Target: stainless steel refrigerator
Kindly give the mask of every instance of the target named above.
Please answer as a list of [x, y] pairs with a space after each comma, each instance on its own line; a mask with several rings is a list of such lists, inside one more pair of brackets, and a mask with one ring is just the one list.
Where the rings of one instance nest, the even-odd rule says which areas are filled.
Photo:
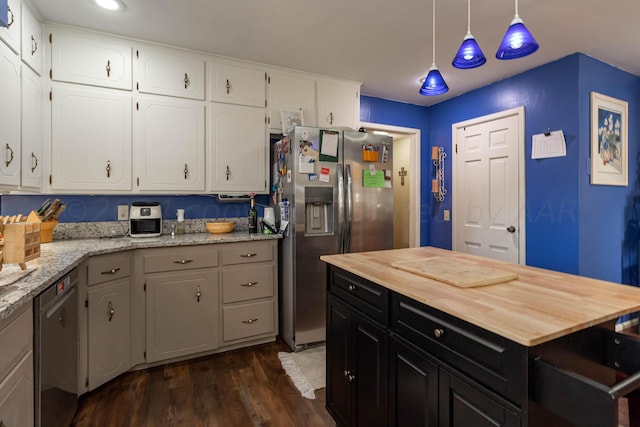
[[326, 254], [393, 249], [392, 137], [361, 132], [305, 127], [297, 127], [274, 145], [272, 154], [274, 203], [283, 218], [285, 214], [281, 200], [288, 202], [289, 223], [280, 246], [279, 268], [280, 290], [280, 334], [293, 350], [299, 350], [311, 344], [325, 341], [326, 267], [319, 257]]

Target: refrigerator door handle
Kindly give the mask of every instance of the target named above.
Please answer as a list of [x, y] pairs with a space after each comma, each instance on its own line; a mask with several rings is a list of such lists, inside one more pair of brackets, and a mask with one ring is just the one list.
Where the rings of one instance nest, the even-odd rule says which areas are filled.
[[344, 246], [344, 253], [348, 253], [350, 249], [351, 226], [353, 210], [352, 189], [352, 180], [350, 164], [345, 166], [346, 180], [346, 209], [345, 232], [343, 248]]
[[344, 184], [343, 167], [340, 163], [337, 166], [337, 180], [338, 200], [337, 213], [339, 228], [339, 233], [337, 241], [337, 253], [342, 253], [345, 231], [345, 211]]

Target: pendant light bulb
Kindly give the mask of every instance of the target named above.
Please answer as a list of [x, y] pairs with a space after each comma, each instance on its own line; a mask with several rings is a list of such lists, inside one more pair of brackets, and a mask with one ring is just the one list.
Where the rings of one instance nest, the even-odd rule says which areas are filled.
[[533, 36], [526, 27], [518, 14], [518, 0], [515, 0], [515, 16], [505, 34], [496, 54], [496, 58], [502, 60], [515, 59], [527, 56], [538, 50], [539, 45]]
[[433, 9], [432, 18], [432, 50], [433, 60], [432, 65], [420, 89], [419, 94], [427, 96], [433, 96], [442, 94], [447, 92], [449, 89], [435, 62], [435, 0], [432, 0]]
[[486, 58], [477, 42], [471, 33], [470, 28], [470, 0], [468, 0], [468, 31], [457, 53], [452, 62], [453, 66], [460, 69], [469, 69], [478, 67], [482, 65], [486, 62]]

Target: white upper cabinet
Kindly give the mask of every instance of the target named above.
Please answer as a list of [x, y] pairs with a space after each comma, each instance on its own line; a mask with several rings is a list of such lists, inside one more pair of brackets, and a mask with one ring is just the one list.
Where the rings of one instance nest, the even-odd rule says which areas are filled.
[[269, 103], [268, 107], [269, 117], [269, 126], [271, 131], [276, 132], [282, 132], [281, 111], [299, 111], [302, 113], [303, 123], [306, 126], [316, 126], [315, 87], [315, 80], [311, 77], [307, 78], [281, 73], [274, 72], [269, 74]]
[[0, 40], [4, 41], [16, 54], [20, 54], [21, 32], [21, 4], [20, 0], [8, 0], [8, 7], [7, 13], [8, 23], [7, 27], [0, 27]]
[[173, 49], [156, 49], [148, 47], [141, 47], [136, 50], [134, 63], [135, 67], [134, 72], [137, 90], [141, 93], [157, 94], [201, 100], [205, 100], [205, 60], [202, 56]]
[[0, 170], [0, 186], [13, 188], [20, 185], [20, 173], [21, 135], [20, 131], [21, 99], [21, 91], [20, 74], [21, 65], [19, 57], [5, 45], [0, 42]]
[[209, 142], [207, 153], [208, 159], [208, 191], [213, 192], [247, 193], [249, 192], [264, 193], [268, 192], [267, 155], [267, 140], [264, 108], [251, 107], [213, 103], [210, 109]]
[[264, 108], [266, 103], [266, 74], [264, 70], [234, 64], [212, 61], [209, 63], [210, 69], [210, 101], [260, 107]]
[[137, 150], [138, 189], [143, 191], [204, 192], [205, 186], [205, 104], [155, 97], [140, 97], [136, 107], [137, 125], [135, 143]]
[[42, 111], [42, 99], [41, 78], [27, 66], [23, 64], [22, 69], [22, 148], [21, 187], [24, 189], [40, 191], [42, 187], [42, 171], [44, 163], [43, 152], [42, 120], [43, 116]]
[[119, 89], [132, 90], [132, 82], [131, 46], [123, 42], [107, 38], [64, 30], [56, 29], [50, 34], [51, 48], [51, 69], [50, 76], [53, 81], [75, 83]]
[[31, 10], [24, 1], [21, 10], [21, 56], [23, 61], [28, 65], [39, 75], [42, 73], [43, 53], [43, 46], [42, 29], [40, 24]]
[[93, 191], [110, 192], [131, 190], [131, 145], [132, 137], [131, 122], [132, 118], [131, 103], [131, 94], [125, 92], [67, 85], [52, 87], [52, 165], [51, 189], [55, 191]]
[[318, 119], [318, 126], [325, 127], [356, 129], [359, 124], [359, 94], [360, 84], [331, 80], [317, 80], [317, 87]]

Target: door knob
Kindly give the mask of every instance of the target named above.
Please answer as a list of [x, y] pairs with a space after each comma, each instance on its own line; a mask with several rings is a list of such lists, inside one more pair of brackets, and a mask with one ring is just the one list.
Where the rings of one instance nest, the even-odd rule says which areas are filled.
[[506, 230], [510, 233], [514, 233], [516, 230], [517, 229], [513, 226], [508, 226]]

